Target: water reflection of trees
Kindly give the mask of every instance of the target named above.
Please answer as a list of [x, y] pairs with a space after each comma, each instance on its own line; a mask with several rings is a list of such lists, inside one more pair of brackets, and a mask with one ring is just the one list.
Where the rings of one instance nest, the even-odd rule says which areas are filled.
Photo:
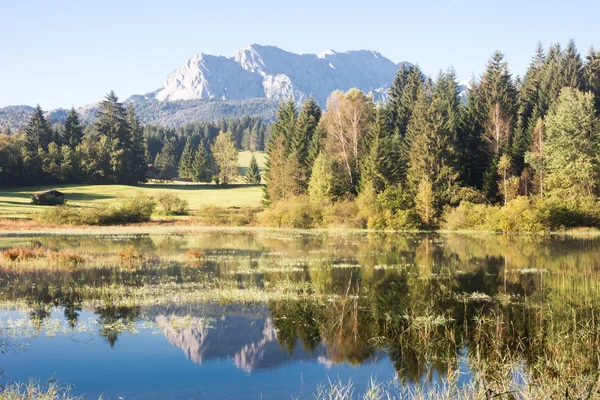
[[[599, 363], [600, 330], [598, 326], [600, 285], [598, 263], [600, 252], [597, 240], [527, 237], [436, 235], [386, 235], [356, 236], [303, 235], [298, 238], [278, 236], [243, 235], [239, 238], [212, 236], [208, 248], [243, 248], [244, 259], [208, 260], [201, 270], [178, 265], [117, 270], [101, 268], [75, 271], [7, 273], [0, 279], [3, 300], [27, 299], [32, 320], [41, 321], [49, 315], [49, 306], [63, 307], [65, 317], [74, 327], [84, 301], [91, 298], [89, 287], [114, 286], [139, 287], [165, 281], [180, 283], [206, 279], [207, 273], [223, 282], [230, 280], [238, 287], [275, 287], [283, 280], [310, 284], [310, 297], [297, 301], [273, 302], [269, 304], [281, 349], [292, 353], [297, 345], [313, 352], [322, 342], [332, 362], [363, 363], [384, 350], [392, 361], [400, 377], [414, 381], [458, 367], [461, 352], [465, 352], [470, 361], [479, 365], [479, 371], [486, 380], [502, 379], [507, 373], [506, 364], [525, 362], [533, 376], [544, 371], [557, 377], [592, 373]], [[112, 346], [121, 332], [120, 326], [135, 321], [141, 311], [135, 307], [107, 307], [97, 310], [104, 335]], [[167, 253], [191, 243], [177, 238], [160, 242], [139, 239], [141, 247]], [[282, 260], [267, 255], [279, 253], [296, 262], [294, 272], [268, 272]], [[235, 273], [238, 268], [247, 268], [251, 273]]]

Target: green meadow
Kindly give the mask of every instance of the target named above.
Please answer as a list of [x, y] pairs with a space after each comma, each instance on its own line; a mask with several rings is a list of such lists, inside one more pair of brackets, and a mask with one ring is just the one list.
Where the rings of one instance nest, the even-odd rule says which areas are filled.
[[[245, 207], [253, 208], [260, 207], [262, 195], [262, 186], [256, 185], [249, 185], [242, 183], [225, 186], [185, 183], [163, 184], [121, 185], [116, 184], [102, 185], [71, 184], [65, 185], [47, 185], [24, 187], [0, 188], [0, 218], [32, 218], [36, 212], [41, 212], [49, 207], [33, 205], [30, 197], [35, 193], [51, 189], [59, 190], [65, 194], [65, 199], [69, 205], [80, 207], [91, 207], [106, 204], [118, 204], [124, 199], [140, 192], [153, 196], [163, 192], [170, 192], [189, 202], [189, 210], [193, 213], [202, 207], [215, 206], [220, 208]], [[241, 152], [239, 156], [239, 169], [242, 176], [249, 164], [252, 156], [252, 152]], [[255, 155], [262, 170], [264, 164], [265, 156], [263, 152], [256, 152]], [[243, 178], [238, 181], [242, 182]]]

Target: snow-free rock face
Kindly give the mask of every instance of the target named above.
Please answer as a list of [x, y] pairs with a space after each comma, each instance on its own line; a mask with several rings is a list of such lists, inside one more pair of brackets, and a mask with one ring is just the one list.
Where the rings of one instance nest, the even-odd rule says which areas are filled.
[[327, 97], [335, 90], [348, 90], [354, 87], [373, 94], [377, 100], [383, 100], [399, 66], [377, 52], [362, 50], [339, 53], [329, 49], [320, 55], [291, 53], [274, 46], [251, 45], [237, 51], [231, 58], [198, 54], [168, 76], [163, 88], [158, 90], [155, 98], [160, 101], [203, 99], [240, 100], [260, 98], [278, 101], [292, 96], [298, 103], [312, 96], [324, 107]]

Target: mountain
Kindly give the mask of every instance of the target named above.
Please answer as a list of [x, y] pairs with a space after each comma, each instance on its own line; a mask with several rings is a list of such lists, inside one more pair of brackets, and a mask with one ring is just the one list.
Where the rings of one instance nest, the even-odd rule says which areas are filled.
[[[321, 54], [295, 54], [273, 46], [265, 46], [253, 44], [239, 50], [231, 57], [217, 56], [200, 53], [189, 59], [180, 67], [167, 76], [163, 86], [144, 95], [133, 95], [124, 102], [133, 104], [142, 123], [169, 126], [178, 126], [186, 123], [200, 121], [213, 121], [223, 118], [232, 118], [247, 115], [258, 116], [268, 121], [273, 120], [279, 102], [291, 97], [300, 104], [312, 95], [323, 108], [328, 97], [334, 90], [348, 90], [355, 87], [372, 94], [376, 101], [384, 101], [399, 66], [377, 52], [364, 50], [340, 52], [329, 50]], [[10, 106], [0, 109], [0, 128], [22, 129], [33, 112], [33, 106]], [[84, 123], [94, 122], [97, 109], [97, 103], [78, 109]], [[46, 113], [52, 123], [62, 123], [68, 110], [58, 109]]]
[[312, 95], [323, 107], [331, 92], [338, 89], [345, 91], [354, 87], [373, 93], [377, 100], [382, 100], [398, 69], [399, 65], [384, 57], [380, 53], [363, 50], [340, 53], [330, 50], [319, 55], [311, 54], [295, 54], [273, 46], [263, 46], [254, 44], [239, 50], [231, 57], [205, 55], [201, 53], [191, 58], [180, 68], [171, 73], [167, 78], [163, 87], [157, 91], [155, 98], [160, 101], [209, 99], [232, 100], [246, 100], [256, 98], [265, 98], [270, 100], [279, 101], [293, 97], [298, 103], [303, 101]]

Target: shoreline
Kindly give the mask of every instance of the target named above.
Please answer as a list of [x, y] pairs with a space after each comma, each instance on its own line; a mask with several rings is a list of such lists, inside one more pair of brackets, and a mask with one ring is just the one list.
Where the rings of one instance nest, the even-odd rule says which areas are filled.
[[371, 233], [390, 234], [438, 234], [445, 235], [450, 234], [467, 235], [520, 236], [533, 236], [542, 237], [546, 236], [591, 237], [600, 236], [600, 229], [592, 228], [574, 228], [562, 231], [544, 232], [511, 232], [507, 233], [485, 230], [449, 230], [445, 229], [431, 230], [381, 230], [338, 227], [314, 228], [306, 229], [253, 225], [236, 226], [232, 225], [208, 225], [196, 224], [189, 220], [161, 220], [138, 224], [116, 225], [63, 225], [41, 224], [31, 220], [24, 220], [0, 219], [0, 237], [51, 236], [93, 236], [116, 235], [171, 235], [200, 234], [206, 232], [264, 232], [268, 231], [303, 234], [320, 234], [324, 233], [343, 234], [367, 234]]

